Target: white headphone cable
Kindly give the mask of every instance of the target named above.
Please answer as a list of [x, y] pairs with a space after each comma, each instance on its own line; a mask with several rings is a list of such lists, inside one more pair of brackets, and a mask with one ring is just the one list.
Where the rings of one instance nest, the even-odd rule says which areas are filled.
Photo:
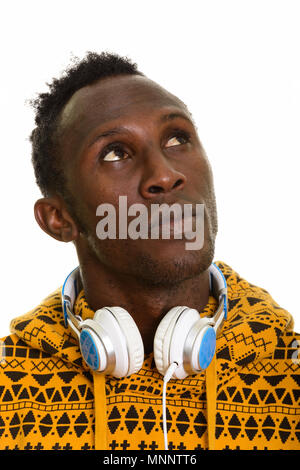
[[163, 418], [163, 426], [164, 438], [165, 450], [168, 450], [168, 439], [167, 435], [168, 429], [167, 431], [166, 412], [166, 390], [167, 384], [172, 377], [172, 376], [174, 372], [178, 366], [178, 362], [173, 362], [168, 368], [164, 376], [163, 383], [163, 394], [162, 398]]

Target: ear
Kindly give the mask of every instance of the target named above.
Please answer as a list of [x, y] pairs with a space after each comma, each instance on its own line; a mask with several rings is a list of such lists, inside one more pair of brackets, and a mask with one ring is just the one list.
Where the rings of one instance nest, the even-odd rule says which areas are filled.
[[42, 229], [44, 231], [49, 235], [59, 241], [68, 242], [75, 240], [79, 236], [79, 231], [73, 219], [70, 215], [66, 208], [63, 200], [57, 196], [46, 198], [42, 198], [36, 201], [34, 208], [34, 214], [37, 222]]

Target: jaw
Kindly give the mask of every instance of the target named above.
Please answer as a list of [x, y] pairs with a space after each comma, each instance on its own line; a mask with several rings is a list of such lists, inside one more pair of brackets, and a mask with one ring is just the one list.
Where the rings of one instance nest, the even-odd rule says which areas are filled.
[[214, 238], [208, 237], [205, 241], [202, 250], [185, 250], [185, 240], [100, 240], [93, 236], [83, 235], [75, 244], [80, 264], [91, 267], [94, 272], [121, 281], [130, 286], [132, 284], [148, 286], [159, 286], [169, 288], [176, 286], [185, 280], [196, 277], [208, 269], [213, 260], [215, 242]]

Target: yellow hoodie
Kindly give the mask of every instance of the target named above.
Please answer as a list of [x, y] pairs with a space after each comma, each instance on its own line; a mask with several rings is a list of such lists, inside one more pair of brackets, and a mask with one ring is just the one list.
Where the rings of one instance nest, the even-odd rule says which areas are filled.
[[[70, 449], [145, 450], [164, 450], [162, 415], [162, 376], [157, 372], [152, 354], [146, 356], [141, 370], [132, 376], [119, 379], [90, 372], [81, 357], [77, 342], [72, 333], [64, 324], [61, 300], [60, 287], [32, 311], [12, 321], [11, 335], [2, 339], [0, 362], [0, 449], [51, 449]], [[217, 340], [217, 352], [214, 360], [206, 372], [179, 380], [169, 380], [167, 391], [167, 421], [169, 450], [236, 449], [274, 449], [291, 450], [300, 449], [300, 356], [299, 352], [300, 336], [292, 332], [293, 322], [291, 315], [277, 304], [266, 291], [247, 282], [225, 263], [215, 262], [226, 278], [228, 290], [228, 317]], [[83, 319], [93, 316], [82, 291], [76, 301], [75, 310]], [[212, 296], [201, 315], [209, 317], [215, 310], [218, 304]]]

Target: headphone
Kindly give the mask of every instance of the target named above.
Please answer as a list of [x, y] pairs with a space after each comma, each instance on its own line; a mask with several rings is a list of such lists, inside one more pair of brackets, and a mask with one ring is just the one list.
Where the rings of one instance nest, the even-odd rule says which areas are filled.
[[[67, 276], [62, 288], [62, 299], [65, 327], [70, 326], [78, 338], [82, 356], [86, 364], [94, 371], [105, 374], [109, 374], [117, 378], [129, 376], [137, 372], [141, 369], [144, 359], [144, 347], [140, 332], [131, 315], [124, 309], [117, 306], [100, 308], [95, 313], [93, 319], [83, 320], [72, 312], [76, 298], [82, 287], [79, 266]], [[177, 364], [176, 370], [172, 373], [174, 378], [183, 379], [189, 375], [199, 373], [207, 368], [211, 362], [216, 350], [216, 340], [217, 334], [227, 316], [227, 285], [223, 273], [213, 262], [209, 268], [210, 291], [217, 301], [219, 305], [213, 317], [200, 317], [198, 310], [183, 306], [175, 306], [165, 315], [159, 324], [154, 337], [154, 359], [158, 371], [164, 376], [172, 362]]]

